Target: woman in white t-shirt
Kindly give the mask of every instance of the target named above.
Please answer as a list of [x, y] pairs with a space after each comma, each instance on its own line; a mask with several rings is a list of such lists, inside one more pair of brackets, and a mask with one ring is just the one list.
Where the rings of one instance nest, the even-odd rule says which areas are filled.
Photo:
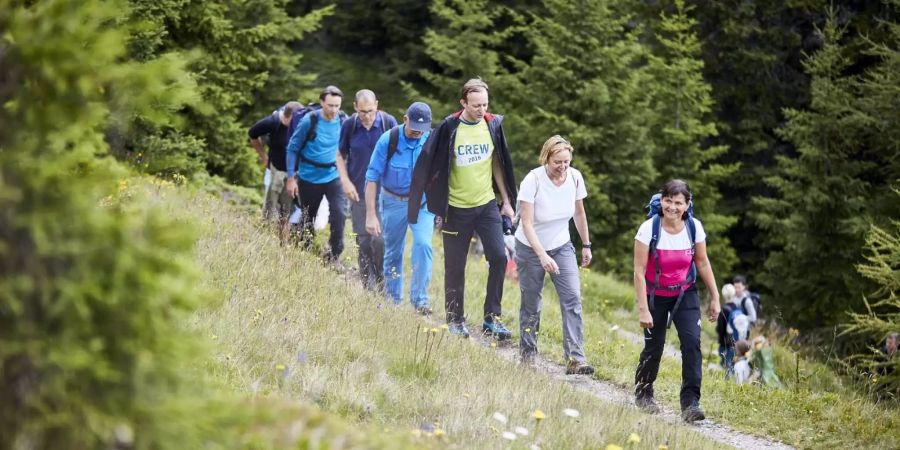
[[556, 134], [543, 144], [540, 158], [541, 166], [528, 173], [522, 181], [518, 196], [519, 225], [516, 234], [516, 260], [521, 292], [520, 321], [520, 351], [524, 362], [529, 363], [537, 352], [536, 335], [539, 329], [544, 275], [548, 272], [557, 290], [562, 314], [563, 348], [567, 374], [593, 374], [594, 368], [587, 363], [583, 348], [582, 310], [578, 260], [569, 233], [569, 221], [574, 217], [576, 227], [583, 243], [581, 254], [581, 266], [587, 266], [592, 258], [588, 226], [583, 201], [587, 194], [581, 173], [570, 167], [574, 150], [570, 143]]
[[[641, 354], [635, 376], [635, 399], [637, 406], [648, 412], [658, 412], [659, 408], [655, 401], [653, 384], [656, 379], [663, 350], [669, 316], [674, 324], [680, 340], [682, 357], [682, 380], [680, 399], [683, 420], [690, 422], [704, 419], [705, 415], [699, 405], [702, 374], [702, 357], [700, 349], [700, 301], [695, 282], [697, 273], [710, 292], [709, 320], [715, 323], [720, 312], [719, 293], [706, 249], [706, 235], [701, 222], [688, 214], [692, 196], [687, 183], [681, 180], [670, 180], [660, 191], [659, 229], [654, 231], [655, 215], [641, 225], [635, 237], [634, 250], [634, 282], [640, 325], [644, 330], [644, 348]], [[651, 253], [650, 246], [653, 235], [657, 235], [656, 250]]]

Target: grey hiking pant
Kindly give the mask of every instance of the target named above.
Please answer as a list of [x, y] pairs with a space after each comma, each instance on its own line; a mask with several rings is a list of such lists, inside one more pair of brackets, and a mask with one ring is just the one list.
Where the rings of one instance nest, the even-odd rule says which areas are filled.
[[[549, 274], [556, 288], [560, 303], [562, 322], [564, 357], [566, 361], [574, 360], [584, 362], [582, 308], [578, 262], [573, 244], [569, 242], [557, 248], [546, 251], [561, 269], [559, 274]], [[540, 328], [540, 317], [542, 305], [542, 291], [546, 272], [541, 265], [540, 259], [533, 249], [517, 240], [516, 245], [516, 260], [521, 292], [520, 317], [520, 351], [523, 357], [533, 356], [537, 351], [537, 333]]]

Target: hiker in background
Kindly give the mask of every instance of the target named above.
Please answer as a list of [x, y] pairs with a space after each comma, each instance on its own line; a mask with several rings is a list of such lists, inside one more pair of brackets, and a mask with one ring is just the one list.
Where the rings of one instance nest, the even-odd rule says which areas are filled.
[[710, 293], [708, 320], [715, 323], [720, 313], [719, 293], [706, 248], [706, 234], [700, 221], [692, 217], [691, 191], [683, 180], [670, 180], [660, 190], [658, 212], [651, 209], [652, 217], [641, 224], [635, 237], [634, 250], [634, 282], [640, 325], [644, 330], [644, 348], [640, 356], [635, 376], [635, 405], [648, 412], [654, 413], [660, 411], [654, 397], [653, 385], [657, 376], [670, 317], [678, 333], [682, 358], [682, 383], [680, 393], [680, 403], [683, 421], [692, 422], [705, 419], [705, 415], [699, 404], [701, 394], [702, 360], [700, 341], [700, 301], [696, 284], [697, 273]]
[[[344, 210], [344, 186], [351, 184], [348, 178], [343, 158], [339, 157], [338, 146], [341, 123], [339, 115], [343, 94], [337, 87], [328, 86], [320, 94], [321, 109], [312, 111], [302, 117], [290, 139], [287, 148], [287, 189], [292, 198], [299, 197], [302, 212], [300, 220], [301, 239], [307, 246], [311, 244], [314, 233], [313, 224], [323, 197], [327, 198], [329, 206], [329, 221], [331, 234], [329, 239], [330, 249], [327, 259], [334, 264], [339, 264], [339, 257], [343, 250]], [[358, 196], [351, 196], [351, 200], [358, 201]]]
[[744, 313], [750, 321], [750, 327], [755, 326], [758, 321], [759, 311], [760, 313], [759, 296], [751, 292], [745, 276], [741, 275], [735, 275], [732, 280], [735, 288], [735, 298], [734, 303], [740, 306]]
[[775, 372], [775, 366], [773, 350], [765, 337], [760, 335], [752, 340], [752, 355], [750, 359], [750, 363], [754, 369], [761, 383], [766, 386], [776, 388], [782, 388], [783, 384]]
[[[517, 264], [521, 294], [520, 315], [520, 349], [522, 360], [528, 364], [537, 353], [537, 334], [539, 330], [545, 273], [549, 273], [558, 294], [562, 319], [563, 352], [567, 374], [592, 374], [594, 369], [587, 361], [584, 353], [581, 292], [580, 286], [579, 267], [587, 267], [592, 259], [591, 244], [583, 201], [587, 194], [582, 174], [570, 166], [574, 151], [572, 144], [556, 134], [544, 142], [540, 155], [541, 166], [528, 173], [521, 183], [518, 197], [519, 225], [515, 233]], [[582, 243], [579, 259], [570, 237], [569, 222], [573, 218]]]
[[728, 283], [722, 286], [722, 300], [723, 304], [721, 314], [717, 317], [716, 331], [719, 345], [718, 352], [720, 359], [720, 365], [725, 370], [726, 378], [730, 378], [733, 374], [734, 370], [735, 343], [734, 335], [729, 331], [728, 316], [733, 306], [732, 300], [735, 294], [735, 290], [734, 285]]
[[[403, 287], [403, 258], [406, 234], [409, 227], [413, 236], [410, 277], [410, 300], [414, 308], [423, 316], [431, 313], [428, 291], [431, 277], [433, 256], [431, 243], [434, 227], [434, 215], [427, 211], [422, 201], [415, 205], [418, 209], [417, 221], [413, 223], [407, 221], [410, 199], [409, 195], [413, 168], [431, 131], [432, 117], [430, 106], [421, 102], [415, 102], [409, 106], [402, 125], [382, 134], [375, 146], [366, 174], [365, 200], [366, 204], [366, 231], [373, 236], [383, 236], [384, 246], [383, 276], [386, 295], [396, 304], [401, 304]], [[379, 209], [376, 204], [380, 185], [382, 227], [377, 213]]]
[[751, 382], [752, 373], [748, 358], [748, 354], [751, 348], [750, 343], [746, 340], [741, 340], [736, 342], [734, 346], [736, 355], [735, 355], [733, 364], [734, 368], [734, 374], [735, 382], [740, 385]]
[[896, 332], [891, 332], [886, 336], [884, 345], [881, 349], [881, 363], [877, 369], [879, 375], [886, 376], [893, 373], [894, 367], [891, 363], [893, 358], [897, 358], [900, 354], [898, 351], [898, 346], [900, 346], [900, 333]]
[[[348, 177], [353, 186], [346, 186], [345, 190], [353, 189], [358, 196], [364, 194], [366, 186], [366, 174], [376, 143], [383, 134], [398, 124], [396, 119], [388, 113], [378, 110], [378, 101], [373, 91], [364, 89], [357, 92], [353, 104], [355, 112], [342, 124], [339, 150], [346, 162]], [[384, 243], [381, 236], [374, 236], [366, 231], [367, 203], [363, 197], [355, 201], [351, 200], [350, 205], [352, 228], [358, 247], [358, 256], [359, 274], [365, 287], [370, 290], [380, 290], [383, 285], [383, 274]], [[374, 203], [377, 209], [378, 201], [377, 197]]]
[[[503, 116], [487, 113], [489, 100], [488, 85], [479, 78], [466, 81], [462, 89], [460, 103], [463, 109], [447, 117], [432, 132], [415, 167], [410, 193], [408, 221], [414, 225], [418, 220], [419, 206], [427, 197], [427, 210], [443, 219], [442, 228], [445, 262], [445, 305], [450, 333], [467, 338], [470, 334], [464, 322], [465, 271], [469, 242], [475, 231], [481, 237], [489, 270], [485, 297], [482, 330], [500, 339], [509, 339], [512, 333], [499, 321], [505, 269], [507, 261], [503, 238], [503, 214], [510, 222], [514, 214], [513, 205], [516, 200], [516, 189], [511, 157], [502, 126]], [[498, 207], [494, 186], [499, 192], [501, 202]]]
[[[294, 112], [302, 107], [300, 103], [292, 101], [286, 103], [283, 107], [255, 123], [248, 131], [251, 144], [259, 156], [261, 164], [267, 169], [269, 177], [262, 213], [264, 220], [278, 223], [283, 242], [285, 237], [287, 218], [291, 211], [291, 198], [286, 189], [287, 172], [286, 167], [286, 147], [290, 137], [288, 134], [291, 118]], [[263, 137], [267, 137], [268, 153], [264, 148]]]
[[882, 348], [882, 352], [886, 357], [891, 358], [897, 355], [898, 346], [900, 346], [900, 333], [896, 332], [892, 332], [887, 335], [885, 340], [885, 344]]

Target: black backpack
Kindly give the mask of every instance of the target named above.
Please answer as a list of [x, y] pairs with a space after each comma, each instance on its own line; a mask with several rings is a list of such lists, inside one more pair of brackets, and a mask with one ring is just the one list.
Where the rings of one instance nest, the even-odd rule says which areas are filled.
[[756, 314], [758, 321], [761, 314], [761, 309], [760, 296], [758, 293], [750, 292], [749, 291], [749, 295], [745, 296], [741, 303], [741, 307], [746, 314], [747, 308], [745, 305], [748, 300], [752, 301]]

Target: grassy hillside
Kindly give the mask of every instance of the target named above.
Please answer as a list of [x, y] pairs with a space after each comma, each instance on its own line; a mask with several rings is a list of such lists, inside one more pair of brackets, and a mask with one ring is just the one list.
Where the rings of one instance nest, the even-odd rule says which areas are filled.
[[[195, 314], [192, 326], [208, 335], [215, 348], [215, 361], [209, 365], [212, 375], [227, 387], [267, 401], [300, 400], [370, 429], [409, 436], [417, 443], [468, 448], [477, 445], [526, 447], [535, 442], [545, 448], [583, 448], [625, 443], [634, 432], [649, 449], [668, 442], [671, 447], [711, 448], [716, 446], [684, 426], [672, 427], [630, 408], [605, 404], [552, 382], [540, 374], [499, 359], [491, 349], [448, 336], [440, 326], [443, 316], [442, 244], [435, 238], [435, 267], [431, 290], [436, 320], [428, 323], [414, 314], [407, 303], [398, 308], [361, 290], [355, 282], [321, 266], [316, 259], [295, 249], [283, 249], [253, 215], [204, 194], [175, 192], [167, 200], [167, 207], [202, 225], [204, 232], [196, 253], [205, 273], [204, 286], [216, 290], [223, 303]], [[876, 405], [859, 395], [825, 367], [802, 359], [795, 373], [795, 355], [782, 346], [776, 346], [780, 375], [788, 388], [780, 392], [751, 386], [738, 387], [723, 379], [720, 371], [708, 370], [704, 373], [703, 405], [709, 416], [742, 431], [770, 436], [801, 448], [848, 446], [867, 448], [896, 448], [900, 423], [895, 410]], [[639, 332], [631, 311], [631, 287], [604, 275], [583, 270], [586, 345], [589, 359], [598, 370], [597, 376], [630, 389], [640, 347], [620, 331]], [[466, 309], [472, 331], [479, 328], [486, 271], [485, 262], [472, 258], [467, 266]], [[551, 359], [561, 360], [559, 309], [552, 289], [546, 291], [540, 351]], [[663, 363], [656, 392], [662, 401], [675, 410], [681, 373], [678, 360], [667, 356]], [[507, 281], [504, 300], [504, 320], [517, 337], [518, 287]], [[704, 323], [704, 348], [708, 361], [716, 361], [712, 324]], [[505, 440], [502, 432], [524, 427], [529, 433], [513, 442]], [[355, 265], [353, 238], [349, 238], [344, 264]], [[561, 414], [566, 407], [578, 410], [582, 414], [576, 421]], [[496, 411], [510, 418], [506, 425], [491, 418]], [[539, 423], [532, 415], [539, 409], [548, 417]], [[674, 329], [668, 340], [675, 344]]]
[[[642, 440], [636, 448], [655, 448], [666, 443], [673, 448], [720, 448], [685, 426], [675, 426], [650, 418], [629, 407], [609, 405], [575, 392], [573, 388], [551, 382], [547, 377], [498, 358], [493, 349], [475, 345], [473, 340], [452, 339], [438, 324], [425, 322], [407, 307], [393, 307], [359, 289], [354, 281], [348, 282], [300, 251], [280, 248], [275, 238], [252, 218], [208, 196], [175, 193], [166, 201], [173, 211], [188, 211], [192, 221], [201, 223], [205, 231], [197, 246], [197, 256], [205, 271], [204, 287], [214, 289], [222, 299], [221, 304], [197, 313], [190, 325], [208, 335], [215, 348], [215, 361], [208, 365], [213, 376], [231, 389], [266, 401], [295, 400], [312, 403], [351, 422], [389, 433], [401, 433], [417, 442], [460, 448], [490, 447], [597, 448], [612, 443], [625, 446], [633, 432]], [[567, 407], [581, 412], [576, 419], [562, 414]], [[497, 411], [509, 418], [505, 425], [492, 417]], [[546, 416], [542, 421], [534, 417], [538, 409]]]

